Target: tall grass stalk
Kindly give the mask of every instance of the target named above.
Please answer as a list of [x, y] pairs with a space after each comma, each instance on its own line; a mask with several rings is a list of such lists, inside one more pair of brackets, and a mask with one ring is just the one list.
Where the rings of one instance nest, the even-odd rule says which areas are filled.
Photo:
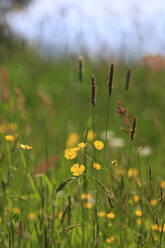
[[[95, 228], [95, 243], [94, 247], [98, 248], [99, 246], [99, 227], [98, 212], [98, 186], [96, 181], [95, 184], [95, 189], [96, 193], [95, 194], [96, 201], [95, 205], [96, 203], [95, 208], [95, 222], [96, 220], [95, 226], [96, 230]], [[95, 121], [95, 107], [93, 107], [93, 115], [92, 113], [93, 119], [92, 117], [93, 121], [93, 125], [94, 139], [94, 141], [96, 137], [95, 136], [96, 132]], [[96, 169], [93, 169], [96, 171], [94, 171], [96, 179], [98, 178], [98, 173]], [[94, 147], [94, 161], [96, 161], [96, 151]]]
[[106, 155], [107, 141], [107, 136], [109, 127], [110, 113], [110, 100], [108, 96], [108, 100], [107, 107], [108, 105], [107, 110], [106, 125], [106, 131], [104, 143], [104, 147], [103, 162], [104, 167], [105, 165], [105, 159]]
[[132, 140], [130, 143], [128, 157], [127, 168], [127, 172], [129, 169], [131, 160], [132, 148]]
[[141, 218], [140, 233], [140, 246], [138, 247], [143, 247], [143, 223], [144, 225], [143, 220], [143, 216], [144, 214], [143, 209], [144, 211], [143, 204], [143, 190], [142, 179], [141, 166], [141, 162], [138, 150], [137, 152], [138, 164], [139, 168], [139, 172], [140, 182], [139, 186], [140, 196], [140, 203], [142, 214]]
[[[85, 171], [83, 175], [83, 186], [82, 193], [86, 193], [87, 191], [87, 181], [86, 177], [87, 171], [87, 147], [86, 145], [84, 150], [83, 157], [83, 163], [85, 167]], [[82, 247], [86, 246], [85, 245], [85, 211], [83, 201], [82, 199]], [[87, 141], [87, 136], [88, 128], [85, 133], [85, 144]]]
[[108, 105], [107, 109], [106, 124], [106, 132], [104, 144], [105, 143], [103, 158], [103, 166], [105, 162], [106, 153], [107, 141], [107, 135], [109, 127], [110, 111], [110, 102], [112, 93], [113, 85], [112, 86], [113, 82], [113, 78], [114, 68], [114, 64], [112, 61], [108, 75], [108, 83], [107, 81], [108, 89], [108, 100], [107, 107]]
[[[99, 230], [98, 213], [97, 215], [98, 209], [98, 193], [97, 182], [95, 182], [95, 196], [96, 200], [95, 205], [94, 211], [95, 209], [95, 220], [93, 220], [94, 222], [93, 239], [93, 247], [99, 247]], [[92, 113], [92, 121], [94, 137], [94, 141], [96, 138], [96, 133], [95, 118], [95, 114], [96, 96], [96, 82], [95, 75], [93, 75], [91, 81], [91, 95]], [[93, 153], [94, 161], [96, 161], [96, 152], [95, 148], [93, 148], [94, 154]], [[93, 168], [96, 179], [97, 179], [97, 170], [96, 170]], [[93, 164], [92, 165], [93, 167]]]

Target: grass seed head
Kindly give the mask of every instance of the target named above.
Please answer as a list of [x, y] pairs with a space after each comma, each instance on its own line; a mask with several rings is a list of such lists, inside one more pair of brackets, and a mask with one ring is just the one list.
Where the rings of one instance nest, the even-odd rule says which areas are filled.
[[79, 81], [82, 82], [83, 82], [83, 58], [81, 56], [78, 58], [78, 62], [79, 76]]
[[137, 119], [135, 116], [134, 118], [131, 130], [131, 142], [135, 139], [136, 131], [136, 125]]
[[129, 87], [130, 81], [131, 72], [130, 68], [129, 68], [126, 75], [126, 80], [125, 89], [127, 92]]
[[95, 75], [92, 75], [91, 86], [91, 103], [93, 106], [94, 107], [95, 107], [96, 101], [96, 82]]
[[111, 97], [112, 93], [113, 85], [113, 80], [114, 68], [114, 64], [113, 61], [110, 67], [110, 69], [108, 75], [108, 83], [107, 81], [109, 93], [109, 97]]

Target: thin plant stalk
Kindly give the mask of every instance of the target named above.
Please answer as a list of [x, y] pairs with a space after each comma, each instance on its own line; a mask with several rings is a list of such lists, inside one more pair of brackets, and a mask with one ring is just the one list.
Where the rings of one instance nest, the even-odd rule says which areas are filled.
[[140, 233], [140, 244], [142, 247], [143, 243], [143, 194], [142, 179], [141, 166], [141, 162], [139, 154], [139, 152], [137, 152], [138, 161], [139, 169], [140, 185], [139, 184], [140, 196], [140, 202], [142, 214], [141, 218]]
[[128, 157], [127, 168], [127, 170], [129, 170], [131, 158], [132, 150], [132, 142], [131, 140], [130, 144]]
[[[83, 163], [85, 167], [85, 171], [83, 175], [83, 193], [87, 191], [87, 181], [86, 177], [87, 169], [87, 146], [85, 146], [83, 157]], [[83, 200], [82, 202], [82, 247], [84, 247], [85, 243], [85, 224], [84, 226], [85, 220], [85, 211], [83, 203]], [[85, 144], [87, 141], [87, 132], [89, 131], [86, 131], [85, 136]]]
[[[96, 97], [96, 82], [95, 75], [92, 76], [91, 85], [91, 96], [92, 112], [92, 121], [93, 125], [94, 141], [95, 139], [96, 130], [95, 123], [95, 113]], [[95, 214], [95, 221], [93, 235], [93, 240], [95, 240], [95, 242], [94, 247], [99, 247], [99, 226], [97, 213], [98, 209], [98, 193], [97, 182], [95, 183], [96, 197]], [[96, 151], [94, 147], [94, 161], [96, 161]], [[97, 179], [97, 170], [95, 170], [95, 176]]]
[[112, 93], [113, 85], [113, 78], [114, 68], [114, 64], [112, 61], [112, 64], [111, 64], [108, 76], [108, 83], [107, 81], [108, 89], [108, 101], [107, 114], [106, 129], [105, 142], [104, 140], [105, 145], [104, 150], [103, 161], [103, 165], [105, 162], [106, 151], [107, 141], [107, 135], [109, 127], [110, 111], [110, 101]]
[[[95, 243], [96, 241], [95, 247], [99, 247], [99, 225], [97, 211], [98, 213], [98, 186], [96, 181], [95, 185], [96, 195], [96, 202], [95, 213], [96, 225], [95, 236], [96, 234]], [[92, 110], [93, 114], [92, 116], [93, 121], [93, 125], [94, 139], [95, 139], [96, 128], [95, 127], [95, 107], [93, 107], [93, 112]], [[96, 162], [96, 151], [94, 148], [94, 159]], [[98, 175], [97, 170], [95, 170], [95, 176], [97, 180]]]
[[106, 126], [106, 131], [104, 144], [104, 148], [103, 161], [103, 166], [105, 164], [105, 160], [106, 154], [107, 143], [108, 131], [109, 127], [110, 113], [110, 100], [108, 96], [108, 105], [107, 103], [108, 106], [107, 111]]

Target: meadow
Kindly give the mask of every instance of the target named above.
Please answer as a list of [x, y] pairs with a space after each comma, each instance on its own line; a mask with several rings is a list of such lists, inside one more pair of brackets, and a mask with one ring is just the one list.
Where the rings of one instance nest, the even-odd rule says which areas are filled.
[[[164, 124], [165, 120], [164, 110], [165, 106], [164, 71], [155, 71], [136, 63], [125, 64], [115, 60], [106, 61], [102, 59], [94, 61], [86, 57], [81, 60], [76, 56], [57, 59], [43, 58], [30, 48], [14, 47], [14, 52], [0, 48], [1, 59], [0, 80], [1, 93], [0, 116], [0, 180], [1, 184], [0, 195], [0, 247], [14, 248], [19, 247], [43, 248], [58, 247], [108, 248], [165, 247], [165, 217], [164, 213], [165, 201], [165, 172], [164, 168], [165, 128]], [[128, 67], [131, 71], [128, 90], [125, 89], [128, 78]]]

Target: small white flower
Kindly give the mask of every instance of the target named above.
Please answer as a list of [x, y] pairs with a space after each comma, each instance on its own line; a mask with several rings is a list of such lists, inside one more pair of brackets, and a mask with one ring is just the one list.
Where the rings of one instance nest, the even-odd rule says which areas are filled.
[[123, 147], [125, 143], [123, 138], [118, 138], [112, 137], [109, 142], [109, 145], [113, 147], [118, 147], [119, 148]]
[[[110, 131], [107, 131], [107, 140], [108, 140], [113, 137], [114, 137], [114, 133], [111, 129]], [[106, 131], [103, 131], [101, 134], [101, 138], [104, 139], [106, 138]]]
[[144, 156], [149, 156], [152, 152], [151, 148], [147, 146], [146, 146], [142, 149], [143, 150], [139, 152], [139, 155]]

